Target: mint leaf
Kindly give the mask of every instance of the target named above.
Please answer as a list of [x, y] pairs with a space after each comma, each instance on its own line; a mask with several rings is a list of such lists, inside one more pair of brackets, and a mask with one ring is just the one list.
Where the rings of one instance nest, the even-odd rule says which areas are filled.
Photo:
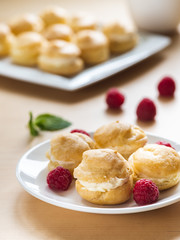
[[37, 130], [35, 125], [33, 121], [33, 117], [32, 112], [29, 112], [30, 119], [29, 120], [28, 125], [30, 132], [32, 136], [38, 136], [39, 134], [39, 132]]
[[38, 126], [41, 130], [45, 131], [45, 130], [49, 131], [53, 131], [62, 129], [67, 127], [71, 125], [71, 123], [65, 120], [60, 117], [46, 113], [47, 114], [42, 114], [36, 117], [34, 121], [35, 126]]

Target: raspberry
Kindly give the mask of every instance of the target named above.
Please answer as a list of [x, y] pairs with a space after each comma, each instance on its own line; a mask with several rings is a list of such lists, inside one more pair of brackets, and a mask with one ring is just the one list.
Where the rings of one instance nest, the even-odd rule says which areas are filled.
[[70, 133], [75, 133], [75, 132], [84, 134], [90, 137], [89, 133], [86, 132], [86, 131], [79, 129], [74, 129], [70, 131], [72, 132]]
[[49, 187], [50, 188], [54, 190], [67, 190], [70, 185], [72, 181], [72, 176], [69, 170], [64, 168], [60, 166], [58, 166], [58, 167], [48, 173], [47, 179], [47, 183]]
[[158, 87], [158, 89], [160, 96], [168, 97], [172, 97], [174, 95], [175, 89], [176, 88], [175, 81], [170, 77], [165, 77], [159, 82]]
[[173, 148], [174, 149], [171, 145], [171, 144], [163, 141], [159, 141], [155, 143], [161, 145], [162, 145]]
[[120, 106], [124, 103], [125, 98], [123, 94], [118, 91], [118, 89], [114, 88], [110, 88], [112, 89], [109, 89], [106, 95], [106, 102], [109, 108], [117, 109], [121, 107]]
[[138, 105], [136, 112], [138, 119], [142, 121], [149, 121], [154, 120], [156, 113], [156, 107], [153, 101], [147, 98], [144, 98]]
[[140, 179], [142, 180], [138, 180], [135, 185], [133, 191], [133, 197], [135, 201], [138, 205], [145, 205], [153, 203], [157, 201], [159, 197], [159, 191], [157, 186], [150, 180], [144, 179]]

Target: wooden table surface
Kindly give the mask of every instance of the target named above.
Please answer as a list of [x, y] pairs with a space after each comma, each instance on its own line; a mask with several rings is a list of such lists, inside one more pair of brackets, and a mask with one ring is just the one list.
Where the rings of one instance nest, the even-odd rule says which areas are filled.
[[[164, 208], [143, 213], [119, 215], [107, 215], [84, 213], [78, 212], [57, 207], [41, 201], [24, 191], [15, 176], [16, 166], [21, 156], [32, 146], [44, 140], [52, 137], [55, 133], [46, 133], [34, 139], [30, 138], [27, 126], [28, 112], [32, 111], [35, 115], [47, 112], [62, 116], [72, 122], [72, 126], [63, 131], [68, 131], [73, 128], [81, 128], [91, 132], [103, 124], [116, 120], [120, 120], [134, 124], [137, 124], [145, 130], [180, 142], [180, 46], [179, 34], [174, 34], [172, 38], [172, 44], [160, 53], [132, 67], [125, 71], [96, 84], [75, 92], [68, 92], [22, 82], [0, 76], [0, 172], [0, 239], [16, 239], [20, 240], [51, 239], [123, 239], [180, 239], [180, 202]], [[126, 9], [121, 1], [115, 0], [107, 1], [68, 0], [64, 1], [52, 1], [60, 4], [67, 9], [76, 11], [83, 10], [92, 13], [102, 20], [123, 19], [128, 22]], [[10, 16], [27, 11], [37, 12], [44, 6], [51, 3], [48, 1], [1, 0], [0, 16], [2, 20], [7, 20]], [[137, 104], [144, 97], [148, 97], [154, 100], [157, 106], [157, 117], [153, 123], [145, 123], [137, 122], [135, 112]], [[107, 109], [105, 102], [105, 93], [112, 86], [116, 87], [125, 94], [126, 100], [121, 111], [111, 111]], [[171, 75], [176, 81], [177, 87], [174, 99], [164, 100], [158, 97], [157, 84], [164, 75]]]

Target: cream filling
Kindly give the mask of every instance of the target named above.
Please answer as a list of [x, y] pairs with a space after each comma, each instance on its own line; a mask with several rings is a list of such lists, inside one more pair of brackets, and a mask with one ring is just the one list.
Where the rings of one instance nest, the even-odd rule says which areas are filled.
[[48, 65], [51, 65], [59, 67], [59, 66], [68, 65], [75, 61], [78, 58], [76, 57], [51, 57], [41, 55], [39, 59], [40, 59], [40, 62], [42, 62]]
[[12, 48], [11, 52], [13, 56], [22, 57], [27, 58], [33, 56], [31, 57], [36, 56], [36, 58], [39, 54], [39, 48], [34, 47], [36, 48], [29, 47], [25, 48], [14, 48], [16, 47]]
[[59, 166], [61, 166], [65, 167], [70, 168], [74, 166], [74, 162], [70, 161], [66, 161], [58, 160], [55, 158], [54, 157], [49, 150], [49, 153], [48, 153], [50, 157], [50, 161], [55, 162], [57, 162]]
[[141, 178], [148, 179], [149, 179], [156, 183], [161, 185], [162, 184], [167, 182], [171, 182], [173, 180], [177, 179], [177, 181], [180, 177], [180, 176], [177, 175], [176, 177], [172, 176], [170, 177], [162, 178], [150, 177], [150, 175], [148, 176], [144, 174], [138, 174], [140, 175], [136, 175], [138, 179], [143, 179]]
[[131, 33], [127, 33], [129, 34], [125, 34], [119, 35], [121, 34], [117, 35], [119, 34], [112, 34], [110, 37], [111, 40], [114, 41], [118, 41], [125, 42], [130, 41], [135, 38], [136, 35]]
[[87, 181], [78, 180], [82, 186], [83, 186], [85, 190], [86, 189], [90, 191], [95, 191], [104, 192], [109, 191], [123, 185], [128, 181], [129, 177], [127, 178], [120, 178], [116, 177], [114, 178], [110, 178], [110, 180], [106, 182], [98, 183], [87, 182]]

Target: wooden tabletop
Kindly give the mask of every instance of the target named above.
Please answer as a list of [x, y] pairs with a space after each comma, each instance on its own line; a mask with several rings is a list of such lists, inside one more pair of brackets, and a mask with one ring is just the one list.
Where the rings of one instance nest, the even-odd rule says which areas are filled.
[[[160, 209], [142, 213], [118, 215], [104, 215], [78, 212], [54, 206], [37, 199], [26, 192], [18, 182], [15, 175], [17, 164], [20, 158], [28, 149], [36, 144], [52, 137], [54, 133], [45, 133], [34, 139], [30, 137], [27, 127], [28, 117], [28, 112], [32, 111], [35, 115], [47, 112], [62, 116], [73, 123], [66, 131], [75, 128], [80, 128], [89, 131], [93, 131], [103, 124], [116, 120], [120, 120], [138, 125], [146, 131], [169, 138], [175, 141], [180, 142], [180, 47], [179, 33], [172, 37], [172, 44], [160, 53], [116, 75], [91, 86], [75, 92], [68, 92], [18, 81], [0, 76], [0, 162], [0, 201], [1, 205], [0, 212], [0, 239], [36, 240], [57, 239], [63, 240], [68, 239], [139, 239], [180, 239], [180, 202]], [[108, 1], [98, 0], [84, 1], [80, 0], [76, 1], [67, 0], [61, 2], [62, 6], [73, 11], [84, 10], [92, 13], [103, 20], [110, 20], [114, 18], [127, 20], [127, 10], [121, 1], [115, 0]], [[1, 0], [0, 16], [2, 20], [7, 20], [11, 15], [28, 11], [38, 12], [44, 5], [49, 5], [50, 1]], [[157, 107], [157, 116], [155, 121], [151, 123], [145, 123], [137, 122], [135, 113], [138, 102], [144, 97], [148, 97], [154, 100]], [[177, 86], [175, 97], [168, 100], [164, 100], [158, 97], [157, 84], [162, 77], [170, 74], [176, 80]], [[125, 94], [126, 99], [121, 111], [108, 111], [105, 101], [105, 93], [111, 87], [116, 87]], [[58, 0], [52, 3], [61, 3]]]

